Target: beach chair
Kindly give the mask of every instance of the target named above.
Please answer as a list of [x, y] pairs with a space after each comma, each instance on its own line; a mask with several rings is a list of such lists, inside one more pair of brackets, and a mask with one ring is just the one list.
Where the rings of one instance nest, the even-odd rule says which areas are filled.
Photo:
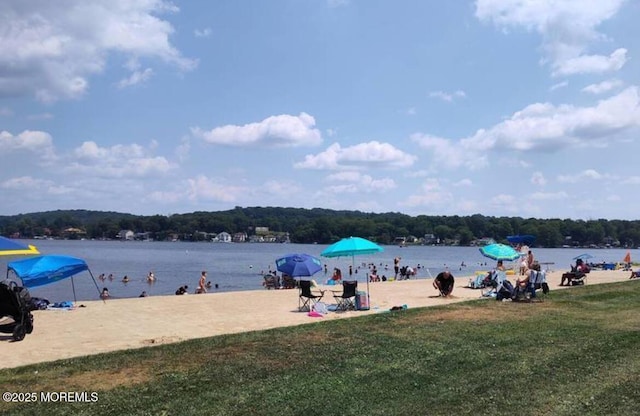
[[549, 290], [549, 287], [546, 281], [546, 273], [543, 271], [538, 271], [532, 270], [530, 273], [529, 281], [532, 297], [539, 297], [540, 291], [544, 295], [548, 294]]
[[263, 286], [264, 285], [266, 289], [270, 290], [271, 289], [278, 289], [279, 287], [276, 276], [275, 276], [271, 274], [267, 274], [263, 276], [264, 280]]
[[300, 280], [299, 307], [299, 311], [311, 311], [313, 305], [320, 301], [324, 295], [325, 291], [319, 290], [318, 293], [313, 293], [311, 289], [311, 281], [305, 280]]
[[296, 279], [290, 276], [283, 274], [282, 278], [283, 286], [284, 289], [294, 289], [298, 287], [298, 283]]
[[565, 286], [565, 280], [566, 282], [566, 286], [584, 285], [586, 283], [587, 273], [578, 270], [577, 266], [571, 266], [571, 272], [562, 273], [560, 286]]
[[343, 284], [343, 289], [342, 293], [333, 292], [334, 299], [336, 300], [337, 304], [336, 310], [339, 311], [355, 310], [356, 308], [355, 301], [356, 297], [357, 285], [357, 281], [344, 281]]

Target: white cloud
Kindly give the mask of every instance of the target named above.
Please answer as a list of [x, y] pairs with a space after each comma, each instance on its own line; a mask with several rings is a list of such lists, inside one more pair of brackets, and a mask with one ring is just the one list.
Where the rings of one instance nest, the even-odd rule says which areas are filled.
[[211, 36], [212, 34], [212, 29], [207, 27], [208, 28], [200, 29], [195, 29], [194, 32], [195, 37], [200, 38], [207, 38]]
[[29, 120], [50, 120], [54, 118], [54, 115], [50, 113], [45, 112], [45, 113], [36, 114], [28, 115], [27, 118]]
[[583, 88], [581, 91], [594, 94], [601, 94], [609, 91], [623, 85], [622, 81], [618, 79], [609, 79], [611, 80], [606, 80], [596, 84], [591, 84]]
[[188, 159], [191, 147], [190, 140], [188, 137], [183, 137], [180, 142], [180, 144], [176, 147], [175, 152], [175, 154], [180, 161], [183, 162], [187, 160]]
[[53, 181], [49, 180], [34, 178], [30, 176], [23, 176], [21, 177], [11, 178], [0, 183], [0, 188], [13, 191], [19, 191], [25, 195], [33, 194], [33, 192], [43, 193], [54, 196], [59, 195], [66, 195], [71, 194], [74, 190], [67, 186], [56, 185]]
[[187, 179], [187, 190], [186, 192], [187, 198], [193, 201], [211, 201], [234, 202], [241, 196], [247, 192], [247, 188], [242, 186], [234, 185], [229, 185], [221, 180], [209, 178], [203, 175], [199, 175], [194, 178]]
[[626, 50], [618, 49], [609, 56], [584, 54], [589, 45], [605, 38], [596, 29], [600, 24], [614, 16], [622, 6], [625, 0], [547, 0], [527, 1], [505, 0], [476, 0], [476, 17], [482, 21], [490, 21], [504, 30], [521, 27], [538, 33], [542, 36], [545, 61], [550, 61], [553, 74], [557, 75], [581, 73], [597, 73], [618, 70], [626, 61]]
[[462, 149], [459, 142], [439, 137], [419, 133], [415, 133], [409, 137], [421, 147], [431, 152], [432, 160], [435, 165], [445, 168], [454, 169], [464, 166], [470, 169], [476, 169], [487, 166], [487, 155], [480, 152], [476, 152], [471, 149]]
[[339, 182], [345, 182], [349, 184], [335, 185], [332, 188], [343, 186], [347, 186], [353, 192], [359, 191], [362, 192], [372, 192], [387, 191], [396, 188], [397, 186], [394, 180], [389, 178], [375, 179], [371, 176], [357, 171], [343, 171], [326, 176], [328, 177], [324, 180], [332, 183]]
[[473, 185], [473, 183], [471, 179], [465, 178], [454, 183], [453, 185], [457, 187], [469, 187]]
[[562, 81], [551, 86], [549, 90], [552, 91], [554, 91], [558, 89], [567, 87], [569, 85], [568, 81]]
[[614, 179], [613, 177], [607, 174], [602, 174], [597, 171], [593, 169], [587, 169], [583, 171], [573, 175], [560, 175], [557, 177], [558, 182], [567, 183], [577, 183], [583, 181], [594, 181], [606, 179]]
[[495, 208], [499, 211], [507, 212], [512, 213], [517, 212], [521, 209], [521, 205], [524, 201], [517, 200], [519, 199], [512, 195], [502, 194], [498, 194], [490, 199], [489, 204]]
[[6, 131], [0, 131], [0, 154], [10, 153], [16, 151], [25, 151], [32, 152], [39, 155], [41, 159], [49, 161], [55, 159], [55, 154], [51, 135], [42, 131], [31, 131], [27, 130], [15, 136]]
[[566, 60], [562, 62], [558, 63], [553, 75], [568, 75], [590, 73], [601, 73], [618, 71], [626, 62], [626, 56], [627, 50], [623, 48], [619, 48], [613, 52], [610, 56], [596, 55], [584, 55]]
[[534, 192], [527, 196], [530, 198], [537, 201], [550, 201], [565, 200], [569, 198], [569, 195], [563, 191], [551, 193], [538, 192]]
[[569, 105], [555, 106], [549, 103], [539, 103], [533, 104], [516, 113], [510, 118], [486, 130], [478, 130], [473, 136], [461, 140], [461, 144], [464, 149], [479, 151], [486, 151], [494, 149], [529, 150], [551, 150], [556, 151], [571, 145], [582, 145], [586, 144], [606, 146], [608, 139], [617, 132], [640, 126], [640, 99], [638, 87], [628, 88], [616, 95], [600, 101], [594, 107], [576, 107]]
[[4, 151], [8, 151], [24, 149], [28, 150], [37, 151], [41, 150], [43, 147], [47, 148], [52, 146], [52, 138], [48, 133], [40, 131], [29, 131], [27, 130], [15, 136], [6, 131], [0, 132], [0, 148]]
[[89, 140], [74, 150], [64, 170], [74, 173], [80, 173], [88, 177], [126, 178], [137, 177], [154, 177], [158, 175], [163, 175], [177, 168], [175, 164], [170, 162], [164, 157], [151, 155], [151, 151], [137, 144], [125, 145], [115, 145], [108, 148], [102, 147]]
[[54, 183], [48, 180], [38, 179], [28, 176], [23, 176], [9, 179], [2, 182], [0, 186], [5, 189], [19, 189], [24, 190], [37, 189], [41, 189], [50, 186]]
[[349, 169], [370, 168], [374, 169], [387, 168], [402, 168], [412, 166], [417, 158], [400, 150], [388, 143], [381, 143], [377, 141], [366, 142], [352, 146], [343, 148], [337, 143], [332, 144], [325, 151], [315, 155], [306, 155], [304, 161], [295, 164], [294, 167], [308, 169], [326, 169], [330, 170], [339, 169]]
[[153, 70], [151, 68], [147, 68], [143, 71], [135, 71], [127, 78], [120, 80], [117, 84], [118, 88], [122, 89], [128, 87], [143, 83], [149, 80], [153, 74]]
[[227, 125], [207, 131], [197, 127], [191, 129], [193, 135], [200, 138], [209, 143], [233, 146], [247, 146], [259, 144], [267, 146], [285, 147], [304, 146], [312, 146], [322, 143], [322, 137], [320, 131], [315, 128], [315, 118], [304, 112], [298, 116], [286, 115], [271, 116], [259, 122], [240, 126], [234, 125]]
[[109, 54], [113, 52], [126, 56], [157, 59], [176, 66], [181, 70], [192, 70], [198, 62], [183, 57], [169, 41], [174, 29], [166, 20], [159, 19], [158, 15], [169, 12], [174, 13], [179, 10], [172, 3], [162, 0], [142, 1], [114, 0], [106, 2], [75, 0], [25, 2], [21, 0], [6, 0], [0, 3], [0, 24], [4, 29], [0, 37], [0, 97], [12, 95], [32, 95], [44, 102], [80, 97], [87, 92], [89, 86], [88, 77], [104, 71]]
[[458, 90], [452, 93], [448, 93], [441, 91], [434, 91], [429, 93], [429, 96], [433, 98], [438, 98], [446, 102], [451, 102], [455, 99], [460, 98], [465, 98], [466, 96], [465, 92], [460, 90]]
[[426, 178], [419, 191], [408, 196], [405, 201], [400, 203], [401, 206], [416, 207], [425, 207], [433, 209], [436, 209], [443, 206], [449, 206], [454, 200], [453, 194], [441, 186], [439, 180], [434, 178]]

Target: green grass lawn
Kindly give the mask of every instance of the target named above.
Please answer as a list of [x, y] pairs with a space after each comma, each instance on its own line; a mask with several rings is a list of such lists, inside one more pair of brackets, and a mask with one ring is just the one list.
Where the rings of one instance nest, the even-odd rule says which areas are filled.
[[210, 415], [513, 415], [640, 415], [640, 284], [635, 282], [587, 286], [552, 292], [542, 303], [518, 303], [481, 300], [440, 307], [412, 309], [251, 333], [215, 337], [129, 351], [104, 354], [0, 371], [0, 390], [18, 392], [98, 392], [96, 403], [0, 403], [0, 413], [51, 415], [87, 414]]

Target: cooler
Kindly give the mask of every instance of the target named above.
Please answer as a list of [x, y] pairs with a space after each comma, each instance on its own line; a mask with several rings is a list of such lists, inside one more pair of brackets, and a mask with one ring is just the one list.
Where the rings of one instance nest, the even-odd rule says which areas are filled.
[[366, 291], [356, 291], [356, 309], [359, 310], [368, 310], [370, 309], [368, 296]]

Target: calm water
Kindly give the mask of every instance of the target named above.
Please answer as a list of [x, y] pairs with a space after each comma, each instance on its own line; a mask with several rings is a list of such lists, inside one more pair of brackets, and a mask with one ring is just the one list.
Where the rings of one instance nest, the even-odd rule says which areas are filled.
[[[262, 289], [262, 272], [275, 268], [275, 259], [289, 253], [306, 253], [317, 256], [326, 264], [330, 274], [333, 267], [341, 268], [345, 277], [352, 258], [331, 259], [319, 257], [326, 245], [274, 244], [235, 244], [213, 243], [92, 241], [35, 240], [27, 242], [36, 245], [42, 254], [61, 254], [79, 257], [86, 261], [100, 288], [107, 287], [114, 298], [137, 297], [144, 289], [150, 296], [173, 294], [178, 287], [185, 284], [189, 286], [191, 292], [195, 289], [202, 270], [208, 270], [208, 278], [219, 287], [210, 291], [237, 291]], [[380, 274], [393, 275], [393, 257], [402, 256], [401, 265], [420, 266], [417, 278], [430, 278], [446, 267], [450, 268], [456, 277], [469, 276], [477, 270], [487, 270], [494, 266], [495, 262], [482, 256], [476, 247], [443, 247], [421, 246], [410, 247], [384, 246], [384, 252], [375, 255], [355, 257], [354, 261], [360, 282], [366, 280], [366, 269], [361, 264], [375, 263]], [[620, 262], [626, 253], [627, 249], [533, 249], [535, 257], [541, 262], [552, 262], [551, 269], [560, 270], [568, 269], [573, 257], [587, 252], [593, 255], [592, 262]], [[31, 289], [32, 296], [44, 297], [52, 301], [73, 300], [71, 278], [47, 286]], [[78, 300], [98, 299], [98, 293], [89, 273], [85, 272], [75, 276], [74, 281]], [[101, 273], [114, 275], [114, 280], [101, 282], [97, 278]], [[151, 270], [158, 280], [150, 285], [144, 279]], [[0, 266], [5, 271], [7, 262], [21, 259], [0, 257]], [[315, 281], [322, 282], [328, 278], [321, 272], [314, 276]], [[640, 254], [635, 248], [631, 253], [632, 259], [637, 260]], [[127, 274], [131, 281], [125, 284], [120, 281]], [[460, 267], [463, 261], [467, 267]]]

